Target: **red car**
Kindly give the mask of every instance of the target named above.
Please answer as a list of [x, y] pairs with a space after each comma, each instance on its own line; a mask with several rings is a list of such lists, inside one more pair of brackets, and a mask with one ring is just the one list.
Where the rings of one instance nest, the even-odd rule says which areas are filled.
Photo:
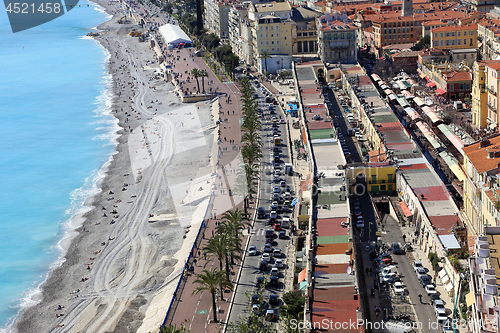
[[275, 231], [281, 231], [282, 229], [280, 224], [278, 222], [276, 225], [275, 223], [273, 227]]

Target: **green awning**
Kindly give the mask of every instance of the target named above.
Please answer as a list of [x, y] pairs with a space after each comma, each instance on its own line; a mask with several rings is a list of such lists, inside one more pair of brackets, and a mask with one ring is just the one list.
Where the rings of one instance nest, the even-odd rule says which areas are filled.
[[334, 138], [335, 136], [335, 129], [331, 128], [332, 129], [319, 129], [311, 130], [309, 131], [311, 138], [311, 140], [318, 139], [324, 139], [331, 138], [332, 136], [331, 137], [332, 133]]
[[340, 236], [331, 236], [317, 237], [317, 244], [321, 245], [322, 244], [337, 244], [348, 243], [349, 241], [349, 235], [344, 235]]

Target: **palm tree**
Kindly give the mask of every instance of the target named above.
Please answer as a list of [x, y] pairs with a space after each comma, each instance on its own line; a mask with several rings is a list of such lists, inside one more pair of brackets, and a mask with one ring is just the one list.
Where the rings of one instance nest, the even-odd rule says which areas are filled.
[[200, 285], [199, 287], [195, 288], [192, 294], [202, 293], [207, 290], [211, 293], [212, 297], [213, 317], [215, 322], [218, 322], [217, 313], [216, 296], [216, 292], [219, 287], [222, 289], [220, 289], [221, 299], [223, 294], [224, 288], [233, 289], [232, 283], [227, 280], [223, 271], [217, 271], [214, 267], [211, 271], [204, 269], [201, 274], [197, 274], [197, 279], [193, 282]]
[[260, 54], [260, 58], [263, 58], [265, 62], [265, 74], [267, 77], [267, 59], [271, 58], [270, 54], [266, 51], [264, 51]]
[[200, 70], [196, 68], [193, 68], [191, 71], [192, 76], [196, 79], [197, 85], [197, 89], [198, 93], [200, 91], [199, 82], [198, 78], [200, 77]]
[[223, 264], [227, 250], [228, 244], [226, 235], [222, 234], [218, 234], [208, 240], [208, 242], [203, 249], [208, 255], [209, 259], [213, 258], [217, 258], [219, 261], [220, 271], [224, 270], [223, 269]]
[[202, 85], [203, 93], [205, 92], [204, 83], [204, 77], [207, 77], [208, 79], [208, 74], [206, 70], [204, 69], [199, 71], [199, 75], [202, 79]]
[[[167, 326], [161, 326], [160, 328], [160, 332], [158, 333], [189, 333], [190, 331], [186, 329], [185, 324], [183, 324], [179, 327], [171, 324]], [[187, 323], [187, 320], [184, 321]]]

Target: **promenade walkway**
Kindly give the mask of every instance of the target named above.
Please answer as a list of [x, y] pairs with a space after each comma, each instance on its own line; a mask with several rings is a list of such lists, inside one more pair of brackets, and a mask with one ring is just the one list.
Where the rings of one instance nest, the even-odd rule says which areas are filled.
[[[234, 182], [241, 143], [240, 138], [240, 124], [241, 112], [239, 88], [232, 82], [220, 82], [212, 71], [200, 57], [192, 56], [195, 49], [181, 49], [178, 54], [175, 49], [173, 54], [179, 55], [180, 60], [174, 63], [173, 71], [182, 74], [178, 81], [182, 82], [182, 89], [195, 92], [197, 88], [196, 80], [192, 79], [187, 83], [187, 76], [193, 68], [205, 69], [209, 76], [205, 80], [205, 90], [212, 88], [220, 92], [218, 117], [222, 121], [219, 125], [220, 135], [218, 163], [219, 167], [217, 184], [214, 190], [213, 203], [213, 208], [208, 210], [211, 218], [205, 221], [206, 227], [198, 247], [194, 252], [189, 264], [194, 266], [194, 273], [187, 277], [187, 282], [177, 296], [172, 309], [174, 313], [172, 323], [178, 326], [188, 321], [186, 327], [192, 332], [220, 332], [227, 319], [232, 292], [226, 291], [223, 296], [224, 301], [218, 299], [218, 310], [219, 323], [213, 323], [212, 297], [208, 290], [201, 294], [191, 295], [198, 285], [193, 283], [196, 278], [195, 274], [201, 273], [203, 269], [209, 269], [220, 266], [217, 260], [208, 261], [205, 257], [202, 249], [207, 243], [209, 238], [213, 236], [217, 223], [224, 212], [235, 207], [243, 209], [241, 199], [236, 196], [228, 197], [228, 190], [225, 184]], [[231, 280], [236, 280], [240, 266], [236, 266], [231, 273]], [[246, 244], [246, 235], [241, 243]], [[253, 209], [248, 212], [253, 216]], [[200, 91], [202, 84], [200, 78]]]

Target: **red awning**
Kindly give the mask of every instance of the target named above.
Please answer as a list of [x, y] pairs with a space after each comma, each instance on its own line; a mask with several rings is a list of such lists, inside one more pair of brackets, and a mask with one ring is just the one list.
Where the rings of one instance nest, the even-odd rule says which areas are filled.
[[412, 216], [413, 214], [408, 207], [403, 201], [400, 201], [399, 203], [403, 212], [404, 213], [406, 217]]
[[426, 86], [431, 87], [435, 87], [435, 83], [434, 82], [430, 82], [426, 84]]
[[306, 276], [306, 269], [304, 269], [299, 273], [298, 282], [299, 283], [305, 280]]
[[446, 91], [440, 88], [437, 88], [435, 92], [440, 95], [443, 94], [447, 93], [446, 92]]

